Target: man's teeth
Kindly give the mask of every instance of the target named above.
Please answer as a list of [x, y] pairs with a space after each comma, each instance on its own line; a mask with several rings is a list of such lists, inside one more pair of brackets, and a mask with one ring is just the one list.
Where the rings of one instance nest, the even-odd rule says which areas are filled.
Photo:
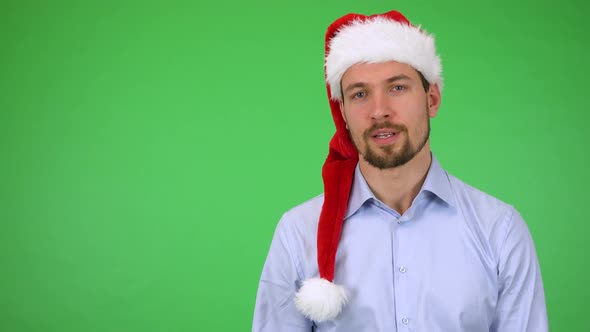
[[378, 134], [374, 137], [379, 138], [388, 138], [394, 135], [392, 134], [394, 133], [381, 133], [383, 134]]

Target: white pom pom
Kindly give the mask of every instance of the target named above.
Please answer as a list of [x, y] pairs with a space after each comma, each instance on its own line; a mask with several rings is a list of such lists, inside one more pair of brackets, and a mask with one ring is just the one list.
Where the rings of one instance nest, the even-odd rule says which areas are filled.
[[348, 300], [348, 295], [346, 289], [327, 280], [322, 278], [311, 278], [303, 281], [302, 286], [296, 294], [295, 299], [295, 305], [300, 312], [308, 318], [316, 322], [321, 322], [333, 319], [337, 317]]

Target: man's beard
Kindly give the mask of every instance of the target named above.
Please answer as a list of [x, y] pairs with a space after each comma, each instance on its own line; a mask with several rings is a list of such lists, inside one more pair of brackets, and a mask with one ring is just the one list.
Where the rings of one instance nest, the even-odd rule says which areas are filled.
[[[419, 141], [416, 146], [412, 146], [407, 127], [389, 122], [384, 122], [375, 124], [364, 132], [362, 138], [365, 144], [365, 149], [361, 150], [358, 143], [352, 139], [355, 146], [363, 158], [371, 165], [381, 170], [389, 168], [393, 168], [401, 166], [405, 164], [411, 160], [423, 149], [427, 142], [430, 134], [430, 119], [427, 114], [427, 127], [425, 135], [418, 137]], [[398, 148], [399, 152], [394, 152], [394, 145], [388, 145], [378, 148], [385, 154], [380, 154], [375, 150], [371, 148], [369, 142], [372, 138], [371, 133], [376, 130], [385, 128], [392, 129], [398, 133], [396, 135], [406, 134], [407, 137], [402, 146]], [[402, 141], [398, 141], [397, 144], [402, 144]], [[349, 129], [349, 135], [352, 137]]]

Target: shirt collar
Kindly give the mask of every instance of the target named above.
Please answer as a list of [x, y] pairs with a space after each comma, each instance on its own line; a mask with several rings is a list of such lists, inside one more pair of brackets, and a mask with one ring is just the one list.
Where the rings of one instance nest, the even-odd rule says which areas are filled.
[[448, 174], [441, 166], [435, 156], [431, 153], [432, 159], [430, 168], [424, 183], [420, 191], [428, 191], [432, 193], [452, 207], [454, 207], [456, 204], [452, 191]]
[[[451, 206], [455, 206], [455, 201], [451, 189], [449, 181], [448, 174], [443, 170], [433, 153], [432, 156], [432, 162], [423, 185], [417, 197], [421, 195], [422, 192], [426, 191], [430, 192], [446, 203]], [[361, 207], [366, 201], [370, 200], [379, 201], [372, 192], [362, 174], [358, 162], [355, 170], [354, 177], [346, 213], [344, 219], [348, 218], [361, 208]]]

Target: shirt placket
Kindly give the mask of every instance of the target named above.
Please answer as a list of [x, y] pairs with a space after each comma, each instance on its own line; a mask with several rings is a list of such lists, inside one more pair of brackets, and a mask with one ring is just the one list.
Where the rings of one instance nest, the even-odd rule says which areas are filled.
[[412, 276], [412, 267], [411, 263], [408, 259], [409, 255], [408, 251], [407, 240], [404, 235], [408, 220], [405, 216], [394, 218], [391, 235], [392, 235], [393, 260], [392, 265], [395, 302], [396, 320], [397, 330], [401, 332], [404, 331], [413, 331], [413, 314], [412, 310], [413, 306], [412, 294], [410, 294], [410, 284]]

